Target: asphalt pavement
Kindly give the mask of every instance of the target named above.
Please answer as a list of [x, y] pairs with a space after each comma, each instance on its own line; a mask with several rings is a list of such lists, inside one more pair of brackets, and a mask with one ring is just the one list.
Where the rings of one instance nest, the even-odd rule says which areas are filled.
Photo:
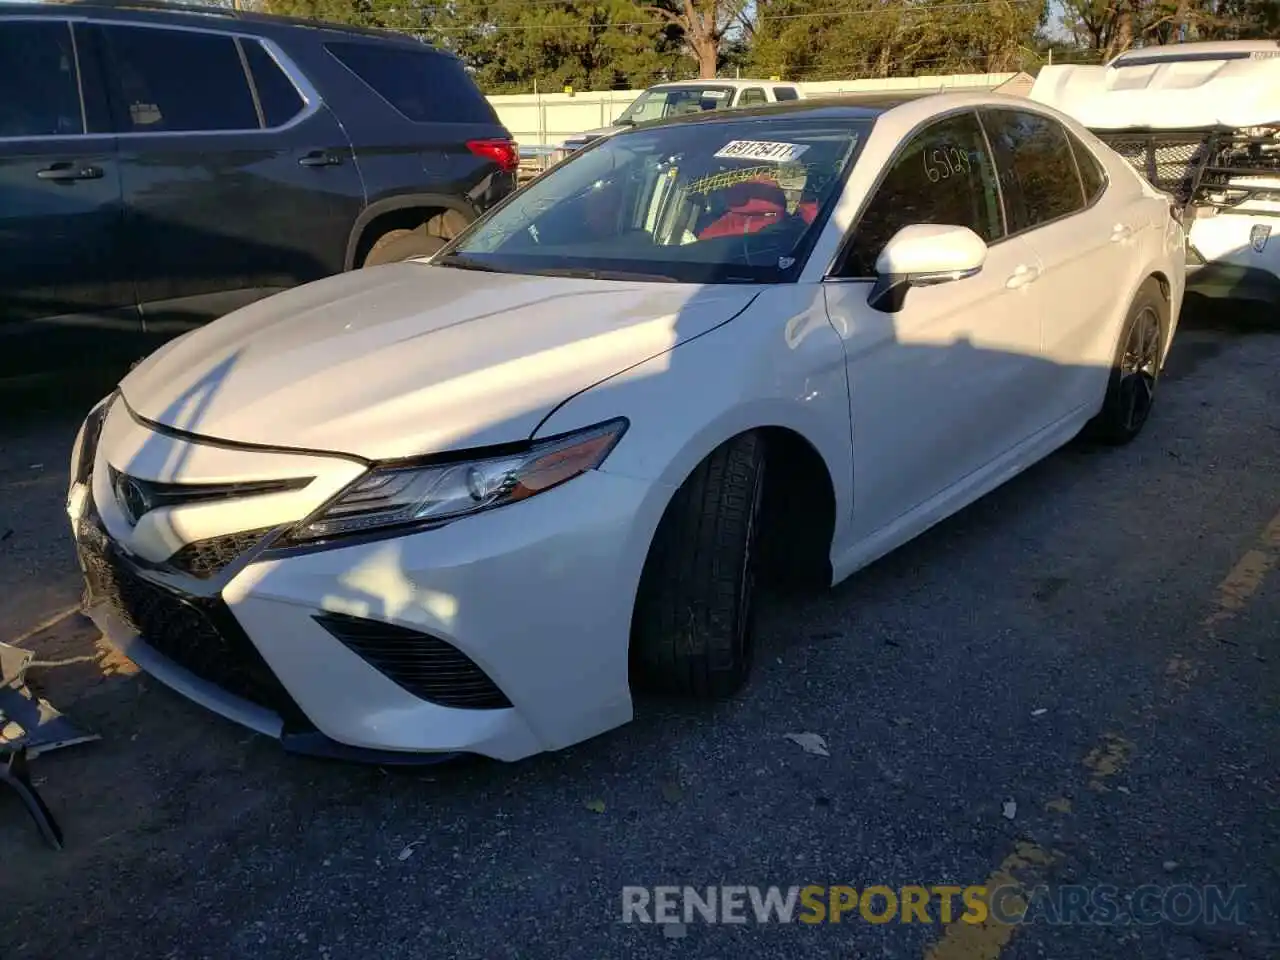
[[[1148, 432], [1126, 449], [1098, 450], [1076, 443], [841, 586], [814, 598], [766, 604], [757, 670], [741, 696], [718, 706], [643, 701], [633, 724], [561, 753], [509, 764], [479, 761], [408, 771], [302, 760], [182, 700], [111, 654], [72, 609], [80, 591], [62, 504], [71, 437], [93, 394], [26, 404], [0, 428], [0, 639], [21, 639], [44, 663], [30, 677], [66, 714], [104, 739], [37, 758], [32, 767], [68, 838], [64, 852], [47, 851], [13, 799], [0, 794], [0, 958], [33, 958], [438, 958], [591, 960], [928, 957], [932, 960], [1277, 958], [1280, 942], [1280, 335], [1209, 326], [1180, 333]], [[1047, 889], [1113, 890], [1123, 907], [1138, 892], [1238, 890], [1238, 922], [1155, 914], [1144, 923], [1059, 922], [1043, 910], [1034, 924], [942, 922], [935, 902], [927, 920], [875, 922], [883, 906], [823, 923], [622, 923], [623, 887], [687, 886], [938, 887], [1004, 887], [1031, 904]]]

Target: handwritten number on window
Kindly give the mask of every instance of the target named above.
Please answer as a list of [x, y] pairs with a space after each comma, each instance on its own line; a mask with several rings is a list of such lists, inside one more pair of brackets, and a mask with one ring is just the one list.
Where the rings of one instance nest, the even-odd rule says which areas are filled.
[[956, 176], [969, 174], [971, 170], [971, 162], [967, 153], [956, 147], [946, 145], [924, 150], [922, 154], [926, 176], [932, 184]]

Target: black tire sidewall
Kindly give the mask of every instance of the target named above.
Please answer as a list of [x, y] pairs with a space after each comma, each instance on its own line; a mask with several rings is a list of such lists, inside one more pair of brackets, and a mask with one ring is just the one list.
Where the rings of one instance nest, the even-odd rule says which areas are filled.
[[1113, 444], [1126, 443], [1139, 435], [1149, 418], [1149, 414], [1137, 429], [1131, 430], [1125, 424], [1121, 398], [1122, 366], [1124, 354], [1138, 320], [1148, 308], [1153, 309], [1158, 319], [1160, 352], [1156, 369], [1155, 386], [1158, 387], [1160, 375], [1163, 368], [1167, 344], [1170, 312], [1159, 285], [1153, 279], [1145, 282], [1132, 301], [1115, 348], [1101, 412], [1089, 423], [1089, 432], [1094, 439]]

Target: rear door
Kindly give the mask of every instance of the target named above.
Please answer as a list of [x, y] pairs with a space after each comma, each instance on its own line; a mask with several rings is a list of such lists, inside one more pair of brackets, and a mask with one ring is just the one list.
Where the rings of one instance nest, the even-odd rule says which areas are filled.
[[1042, 347], [1047, 364], [1043, 400], [1050, 423], [1101, 397], [1115, 334], [1113, 318], [1120, 307], [1118, 301], [1128, 295], [1129, 255], [1135, 233], [1144, 225], [1111, 220], [1102, 202], [1106, 189], [1105, 175], [1082, 144], [1078, 160], [1069, 132], [1055, 119], [1029, 112], [999, 109], [982, 111], [982, 118], [1001, 173], [1011, 233], [1024, 238], [1036, 251], [1043, 269], [1036, 283], [1045, 310], [1041, 316]]
[[63, 19], [0, 19], [0, 376], [40, 372], [95, 358], [100, 347], [139, 329], [131, 288], [120, 264], [121, 190], [113, 136], [106, 132], [98, 77], [87, 57], [79, 55], [70, 24]]
[[147, 332], [166, 336], [218, 316], [271, 293], [342, 270], [349, 233], [364, 203], [363, 187], [344, 133], [313, 89], [273, 42], [201, 29], [112, 23], [95, 27], [107, 74], [114, 119], [120, 134], [120, 161], [130, 267]]
[[420, 44], [410, 45], [371, 40], [334, 38], [322, 44], [329, 66], [323, 71], [325, 96], [332, 100], [354, 144], [372, 203], [395, 196], [408, 206], [414, 193], [445, 200], [444, 206], [464, 204], [469, 216], [485, 209], [514, 190], [519, 151], [494, 110], [456, 58]]

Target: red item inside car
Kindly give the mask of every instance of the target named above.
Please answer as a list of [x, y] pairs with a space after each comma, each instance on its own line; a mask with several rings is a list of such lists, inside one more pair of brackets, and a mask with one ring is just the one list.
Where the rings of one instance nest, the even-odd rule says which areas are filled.
[[786, 195], [776, 182], [762, 179], [743, 182], [729, 187], [726, 193], [727, 212], [698, 232], [699, 239], [708, 239], [732, 235], [741, 235], [755, 233], [786, 218]]

